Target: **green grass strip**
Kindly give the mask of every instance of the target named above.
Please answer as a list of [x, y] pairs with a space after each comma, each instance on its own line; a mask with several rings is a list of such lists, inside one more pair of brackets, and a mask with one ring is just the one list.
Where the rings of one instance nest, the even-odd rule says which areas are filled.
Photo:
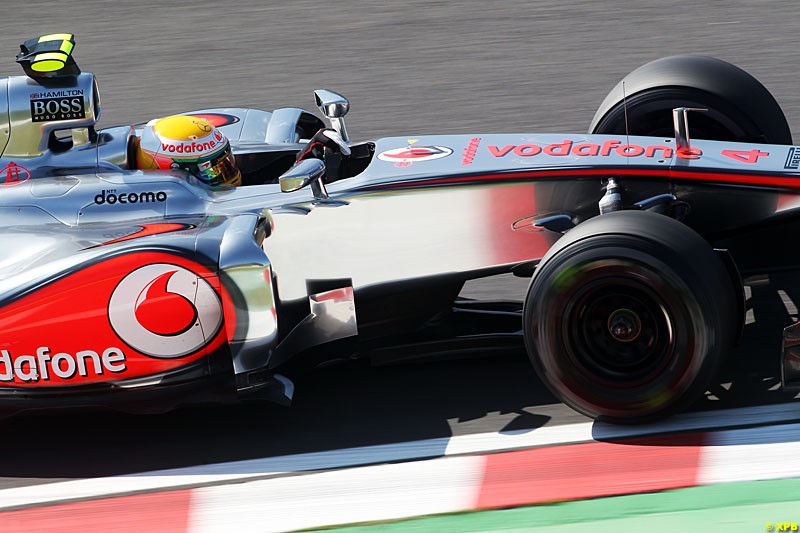
[[777, 480], [720, 484], [667, 491], [497, 510], [440, 515], [393, 522], [338, 528], [337, 532], [369, 533], [476, 532], [532, 532], [541, 533], [570, 530], [580, 526], [589, 527], [591, 531], [624, 532], [628, 531], [671, 532], [709, 531], [709, 527], [724, 527], [726, 533], [744, 531], [752, 533], [783, 530], [775, 526], [787, 527], [788, 532], [800, 522], [800, 479]]

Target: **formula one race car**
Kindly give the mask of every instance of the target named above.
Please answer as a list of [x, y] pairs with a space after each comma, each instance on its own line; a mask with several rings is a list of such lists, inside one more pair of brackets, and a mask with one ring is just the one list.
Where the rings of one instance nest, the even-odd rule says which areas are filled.
[[[269, 399], [288, 404], [294, 391], [286, 369], [342, 357], [364, 357], [383, 363], [479, 351], [490, 353], [524, 347], [542, 379], [562, 401], [590, 416], [618, 422], [638, 422], [674, 413], [700, 397], [736, 342], [744, 321], [743, 276], [800, 265], [800, 248], [781, 244], [800, 221], [800, 147], [794, 147], [781, 107], [757, 80], [731, 64], [707, 57], [677, 56], [654, 61], [634, 71], [602, 102], [587, 134], [492, 134], [392, 137], [351, 144], [342, 119], [350, 106], [344, 97], [326, 89], [315, 92], [317, 104], [343, 140], [340, 146], [326, 147], [323, 158], [296, 158], [324, 122], [304, 109], [209, 109], [186, 114], [204, 116], [228, 136], [244, 180], [241, 187], [212, 188], [182, 171], [137, 171], [133, 149], [140, 127], [95, 128], [101, 106], [94, 75], [80, 72], [72, 57], [73, 36], [59, 33], [26, 42], [18, 59], [27, 75], [0, 79], [0, 289], [0, 408], [5, 414], [40, 407], [109, 406], [130, 411], [162, 411], [183, 403]], [[459, 299], [464, 281], [503, 273], [532, 278], [523, 304]], [[800, 327], [787, 328], [782, 364], [784, 387], [800, 387], [800, 351], [794, 347]]]

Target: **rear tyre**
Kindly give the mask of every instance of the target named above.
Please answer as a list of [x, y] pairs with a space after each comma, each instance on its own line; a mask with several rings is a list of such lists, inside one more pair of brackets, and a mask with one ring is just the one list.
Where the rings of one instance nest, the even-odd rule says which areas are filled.
[[673, 137], [674, 133], [671, 109], [678, 107], [707, 108], [706, 113], [693, 113], [689, 121], [691, 138], [730, 141], [778, 144], [792, 144], [791, 132], [783, 112], [775, 99], [759, 81], [740, 68], [715, 58], [700, 56], [672, 56], [648, 63], [631, 72], [609, 93], [597, 111], [588, 131], [592, 134], [622, 134]]
[[721, 357], [732, 347], [736, 332], [736, 300], [731, 280], [721, 260], [701, 237], [685, 225], [660, 214], [624, 211], [598, 216], [570, 231], [547, 253], [534, 274], [524, 306], [524, 335], [527, 351], [539, 376], [561, 401], [592, 418], [618, 423], [640, 423], [677, 412], [703, 395]]

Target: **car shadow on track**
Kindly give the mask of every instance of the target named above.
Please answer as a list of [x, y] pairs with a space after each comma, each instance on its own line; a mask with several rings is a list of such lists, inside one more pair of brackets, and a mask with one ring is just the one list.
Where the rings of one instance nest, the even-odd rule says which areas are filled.
[[297, 391], [293, 407], [285, 408], [268, 404], [185, 408], [162, 415], [131, 415], [105, 411], [21, 414], [3, 422], [6, 435], [13, 435], [4, 446], [4, 455], [15, 460], [0, 462], [0, 488], [14, 485], [13, 478], [53, 479], [95, 477], [273, 456], [425, 439], [448, 438], [454, 433], [450, 425], [483, 419], [490, 413], [507, 417], [497, 422], [503, 427], [511, 417], [514, 429], [532, 429], [550, 421], [550, 416], [528, 412], [530, 407], [557, 403], [539, 382], [523, 356], [374, 368], [355, 362], [308, 372], [296, 381]]
[[[589, 421], [557, 402], [536, 377], [525, 356], [509, 356], [372, 368], [362, 360], [314, 370], [297, 377], [295, 403], [290, 409], [267, 404], [186, 408], [162, 415], [130, 415], [104, 411], [35, 413], [22, 414], [4, 421], [4, 461], [0, 462], [0, 488], [41, 483], [61, 479], [96, 477], [266, 457], [426, 439], [448, 438], [459, 433], [532, 431], [542, 426]], [[797, 319], [795, 302], [800, 302], [800, 291], [790, 276], [774, 276], [770, 281], [751, 288], [748, 300], [748, 318], [739, 347], [728, 358], [719, 384], [715, 384], [706, 398], [691, 408], [695, 411], [791, 401], [792, 397], [776, 389], [781, 329]]]
[[783, 328], [797, 322], [800, 303], [800, 272], [786, 272], [772, 275], [766, 279], [747, 288], [746, 323], [739, 343], [723, 363], [718, 382], [714, 385], [698, 408], [703, 409], [717, 408], [716, 403], [725, 408], [791, 401], [795, 395], [783, 392], [780, 387], [780, 359]]

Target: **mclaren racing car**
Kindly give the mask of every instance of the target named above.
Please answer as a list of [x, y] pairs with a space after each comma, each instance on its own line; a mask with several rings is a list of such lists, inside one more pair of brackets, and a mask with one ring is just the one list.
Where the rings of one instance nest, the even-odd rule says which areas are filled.
[[[733, 65], [703, 56], [676, 56], [654, 61], [630, 73], [602, 102], [587, 134], [544, 133], [401, 136], [351, 143], [343, 121], [350, 103], [334, 91], [317, 90], [316, 103], [342, 141], [319, 158], [297, 159], [324, 121], [304, 109], [207, 109], [186, 113], [205, 117], [229, 137], [243, 180], [241, 187], [210, 187], [182, 171], [137, 171], [134, 147], [141, 126], [97, 128], [101, 107], [95, 76], [80, 71], [72, 56], [73, 36], [59, 33], [26, 42], [17, 58], [26, 75], [0, 78], [0, 409], [4, 414], [41, 407], [108, 406], [131, 411], [162, 411], [183, 403], [267, 399], [288, 404], [294, 389], [285, 369], [347, 356], [390, 362], [479, 351], [489, 353], [524, 348], [543, 381], [562, 401], [590, 416], [618, 422], [637, 422], [675, 413], [702, 395], [736, 342], [744, 320], [743, 277], [800, 265], [800, 247], [782, 247], [784, 236], [799, 229], [800, 155], [778, 103], [756, 79]], [[504, 273], [532, 278], [520, 303], [459, 299], [465, 281]], [[800, 328], [786, 328], [782, 364], [784, 388], [800, 386], [800, 351], [794, 347]]]

